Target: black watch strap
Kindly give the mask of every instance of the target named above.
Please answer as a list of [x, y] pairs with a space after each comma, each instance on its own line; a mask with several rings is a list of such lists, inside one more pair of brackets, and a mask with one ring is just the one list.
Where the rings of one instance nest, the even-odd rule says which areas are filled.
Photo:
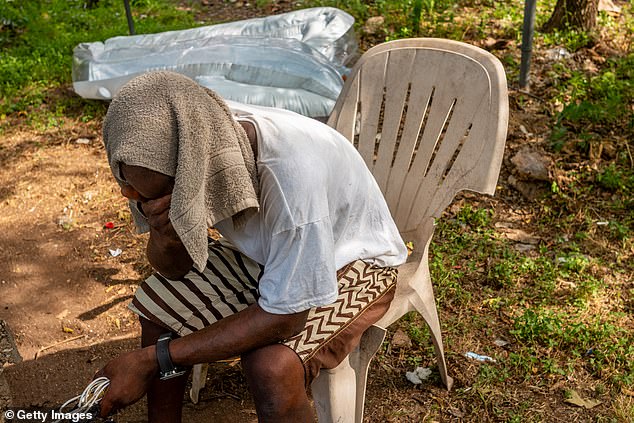
[[161, 380], [165, 380], [185, 374], [185, 370], [178, 368], [173, 364], [169, 351], [169, 343], [172, 339], [171, 333], [167, 333], [160, 336], [156, 344], [156, 355], [159, 366], [159, 377]]

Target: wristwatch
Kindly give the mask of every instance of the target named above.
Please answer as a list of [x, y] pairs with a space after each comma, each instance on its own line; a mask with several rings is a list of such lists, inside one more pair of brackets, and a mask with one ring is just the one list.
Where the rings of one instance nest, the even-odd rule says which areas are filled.
[[174, 365], [171, 359], [169, 351], [169, 343], [172, 339], [172, 333], [166, 333], [160, 336], [156, 344], [156, 354], [159, 367], [159, 376], [160, 380], [166, 380], [186, 374], [186, 370], [178, 367]]

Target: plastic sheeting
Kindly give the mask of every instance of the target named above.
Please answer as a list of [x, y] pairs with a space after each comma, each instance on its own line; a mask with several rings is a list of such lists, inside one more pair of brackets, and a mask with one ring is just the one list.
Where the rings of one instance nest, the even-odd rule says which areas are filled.
[[273, 16], [185, 30], [143, 35], [117, 37], [101, 42], [79, 44], [74, 50], [73, 71], [73, 83], [75, 91], [84, 98], [109, 100], [128, 81], [138, 74], [153, 70], [172, 70], [186, 75], [230, 100], [252, 104], [281, 107], [309, 116], [328, 116], [342, 88], [346, 67], [356, 54], [357, 44], [353, 29], [354, 18], [339, 9], [325, 7], [306, 9]]

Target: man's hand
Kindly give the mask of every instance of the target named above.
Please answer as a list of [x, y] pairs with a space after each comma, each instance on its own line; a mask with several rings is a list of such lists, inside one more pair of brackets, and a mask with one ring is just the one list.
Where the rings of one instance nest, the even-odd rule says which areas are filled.
[[141, 202], [141, 207], [148, 220], [150, 228], [150, 237], [147, 249], [147, 255], [150, 262], [155, 269], [164, 276], [170, 279], [180, 279], [191, 269], [193, 262], [175, 230], [169, 218], [169, 213], [171, 202], [171, 193], [162, 197], [155, 199]]
[[102, 369], [95, 376], [94, 378], [104, 376], [110, 380], [110, 384], [104, 396], [101, 401], [100, 410], [100, 415], [105, 418], [113, 411], [118, 410], [134, 403], [143, 397], [147, 391], [152, 380], [158, 376], [158, 366], [155, 354], [155, 346], [145, 348], [136, 350], [123, 354], [112, 360]]
[[169, 238], [174, 238], [179, 239], [169, 219], [169, 214], [171, 203], [171, 194], [166, 195], [152, 200], [141, 201], [141, 207], [148, 221], [149, 226], [153, 229], [157, 235], [163, 236]]

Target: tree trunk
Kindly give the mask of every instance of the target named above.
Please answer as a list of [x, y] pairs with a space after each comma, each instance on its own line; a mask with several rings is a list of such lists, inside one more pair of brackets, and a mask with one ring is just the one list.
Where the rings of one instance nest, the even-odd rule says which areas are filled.
[[592, 30], [596, 26], [598, 6], [598, 0], [557, 0], [554, 11], [547, 23], [543, 26], [542, 31], [546, 32], [550, 32], [556, 29], [562, 29], [571, 28], [580, 29], [584, 31]]

